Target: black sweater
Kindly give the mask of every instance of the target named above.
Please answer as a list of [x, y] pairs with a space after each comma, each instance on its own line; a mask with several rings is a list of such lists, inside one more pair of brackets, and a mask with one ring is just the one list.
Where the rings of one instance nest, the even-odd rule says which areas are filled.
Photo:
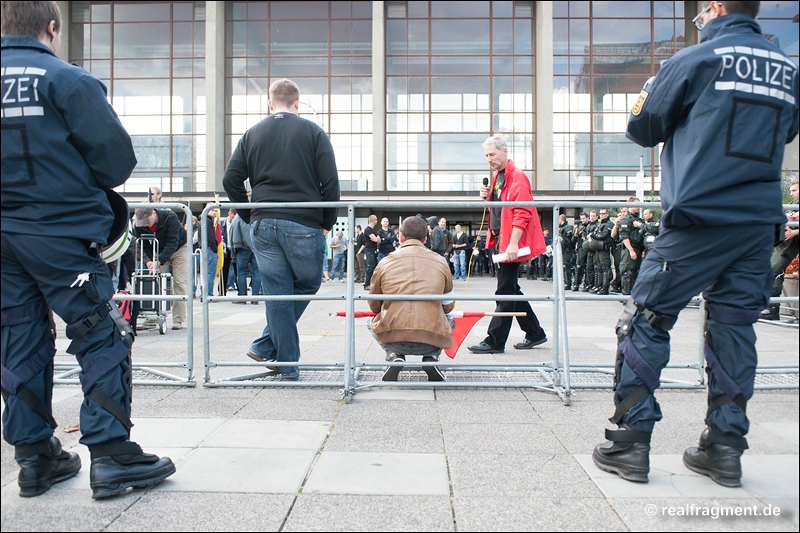
[[[233, 153], [223, 178], [223, 186], [230, 200], [235, 203], [248, 203], [244, 181], [249, 178], [252, 191], [250, 202], [303, 202], [338, 201], [340, 197], [339, 178], [332, 146], [325, 132], [317, 124], [288, 112], [278, 112], [262, 120], [245, 133]], [[237, 210], [245, 223], [263, 218], [274, 218], [293, 221], [311, 227], [319, 227], [330, 230], [336, 221], [338, 208], [257, 208], [252, 210]]]

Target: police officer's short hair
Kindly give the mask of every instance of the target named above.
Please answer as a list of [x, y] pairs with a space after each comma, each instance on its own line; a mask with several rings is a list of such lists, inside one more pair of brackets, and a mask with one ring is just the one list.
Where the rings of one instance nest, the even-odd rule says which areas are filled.
[[[756, 18], [759, 12], [761, 1], [739, 1], [729, 0], [719, 3], [723, 4], [728, 14], [739, 13], [754, 19]], [[705, 8], [710, 4], [710, 0], [703, 3]]]
[[56, 1], [2, 1], [2, 16], [1, 27], [3, 36], [27, 36], [38, 40], [42, 35], [46, 33], [51, 20], [55, 21], [54, 32], [60, 31], [62, 24], [61, 13]]

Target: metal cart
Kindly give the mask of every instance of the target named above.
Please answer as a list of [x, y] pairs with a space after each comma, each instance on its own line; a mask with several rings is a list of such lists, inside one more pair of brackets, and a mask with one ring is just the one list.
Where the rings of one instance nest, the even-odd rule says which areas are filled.
[[[132, 278], [133, 294], [156, 296], [171, 295], [173, 291], [171, 274], [159, 272], [158, 267], [159, 244], [155, 235], [147, 234], [138, 237], [136, 248], [136, 268]], [[157, 329], [161, 335], [166, 334], [167, 330], [166, 317], [171, 308], [171, 301], [155, 299], [139, 301], [139, 308], [137, 316], [137, 329]], [[147, 266], [148, 259], [154, 261], [156, 267], [155, 271], [151, 271]]]

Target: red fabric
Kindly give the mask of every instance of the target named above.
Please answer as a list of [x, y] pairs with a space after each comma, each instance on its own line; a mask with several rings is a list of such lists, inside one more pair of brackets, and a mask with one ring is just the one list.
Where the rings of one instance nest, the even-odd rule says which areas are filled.
[[[498, 253], [505, 253], [510, 240], [513, 227], [523, 228], [523, 234], [518, 243], [519, 249], [529, 246], [532, 253], [518, 257], [515, 262], [521, 262], [540, 255], [545, 252], [546, 248], [537, 209], [533, 207], [515, 207], [511, 208], [502, 208]], [[514, 166], [513, 162], [509, 158], [505, 168], [505, 177], [506, 183], [500, 194], [500, 201], [507, 202], [522, 202], [533, 201], [530, 181], [526, 174]], [[488, 231], [487, 249], [494, 246], [494, 236]], [[499, 172], [493, 176], [491, 187], [493, 191]]]
[[215, 237], [217, 245], [218, 245], [223, 242], [222, 241], [221, 225], [220, 224], [215, 222]]
[[453, 330], [453, 344], [451, 347], [444, 350], [446, 355], [451, 358], [454, 358], [460, 346], [477, 321], [484, 316], [484, 313], [472, 312], [464, 312], [464, 316], [460, 318], [453, 318], [456, 326]]
[[[453, 345], [449, 348], [444, 350], [446, 355], [451, 358], [454, 358], [460, 346], [466, 337], [478, 320], [486, 315], [482, 312], [466, 311], [464, 312], [457, 312], [453, 313], [453, 318], [456, 326], [453, 332]], [[354, 318], [375, 317], [375, 313], [371, 311], [354, 311]], [[338, 311], [335, 316], [347, 317], [346, 311]]]

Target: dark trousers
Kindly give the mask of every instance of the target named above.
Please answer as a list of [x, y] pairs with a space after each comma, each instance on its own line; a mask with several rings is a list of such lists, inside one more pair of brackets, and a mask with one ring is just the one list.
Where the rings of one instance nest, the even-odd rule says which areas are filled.
[[[516, 317], [519, 326], [525, 333], [527, 338], [535, 340], [543, 339], [546, 335], [528, 301], [522, 300], [518, 301], [508, 301], [496, 302], [496, 312], [526, 312], [525, 316]], [[520, 263], [498, 263], [497, 268], [497, 286], [496, 295], [523, 295], [518, 282]], [[513, 317], [496, 317], [492, 317], [484, 342], [496, 348], [504, 348], [510, 331]]]
[[[751, 225], [742, 227], [720, 226], [704, 226], [664, 229], [643, 261], [631, 295], [634, 301], [662, 317], [676, 317], [692, 298], [702, 292], [708, 309], [724, 305], [725, 312], [710, 316], [705, 337], [706, 349], [716, 353], [723, 370], [734, 384], [743, 390], [746, 400], [752, 395], [757, 361], [753, 323], [758, 319], [758, 312], [767, 307], [772, 279], [769, 261], [774, 225]], [[640, 311], [633, 316], [630, 337], [632, 348], [658, 377], [670, 359], [670, 334], [650, 323]], [[749, 431], [749, 422], [745, 411], [732, 401], [707, 414], [706, 423], [713, 431], [743, 437]], [[621, 420], [635, 431], [652, 432], [655, 422], [663, 417], [655, 395], [651, 394], [632, 406]], [[626, 354], [616, 392], [616, 400], [621, 401], [645, 382], [639, 377], [640, 367], [630, 365]], [[720, 373], [710, 372], [708, 391], [709, 404], [723, 396], [726, 381]], [[749, 246], [719, 246], [727, 242], [743, 242]], [[739, 315], [749, 312], [751, 319], [743, 320]]]
[[[114, 293], [111, 277], [105, 263], [90, 256], [83, 242], [74, 238], [10, 234], [3, 231], [0, 261], [3, 317], [1, 351], [5, 387], [6, 369], [21, 375], [40, 349], [56, 353], [46, 310], [50, 309], [68, 324], [81, 322], [107, 303]], [[53, 429], [30, 405], [15, 394], [9, 394], [3, 414], [3, 438], [11, 445], [33, 444], [53, 437]], [[84, 396], [80, 409], [81, 443], [89, 447], [119, 438], [128, 439], [128, 430], [116, 417], [88, 396]], [[102, 364], [120, 338], [112, 317], [107, 315], [87, 331], [75, 354], [76, 359], [84, 374], [90, 373], [95, 364]], [[97, 379], [95, 385], [129, 414], [131, 397], [130, 381], [131, 368], [127, 358], [110, 368]], [[51, 363], [25, 382], [25, 388], [39, 400], [43, 410], [52, 414], [53, 367]], [[42, 301], [42, 313], [18, 313]], [[89, 279], [80, 285], [74, 283], [80, 273], [90, 273]]]
[[377, 256], [376, 251], [366, 250], [364, 251], [365, 258], [365, 277], [364, 286], [366, 287], [370, 286], [371, 278], [374, 270], [377, 264]]

